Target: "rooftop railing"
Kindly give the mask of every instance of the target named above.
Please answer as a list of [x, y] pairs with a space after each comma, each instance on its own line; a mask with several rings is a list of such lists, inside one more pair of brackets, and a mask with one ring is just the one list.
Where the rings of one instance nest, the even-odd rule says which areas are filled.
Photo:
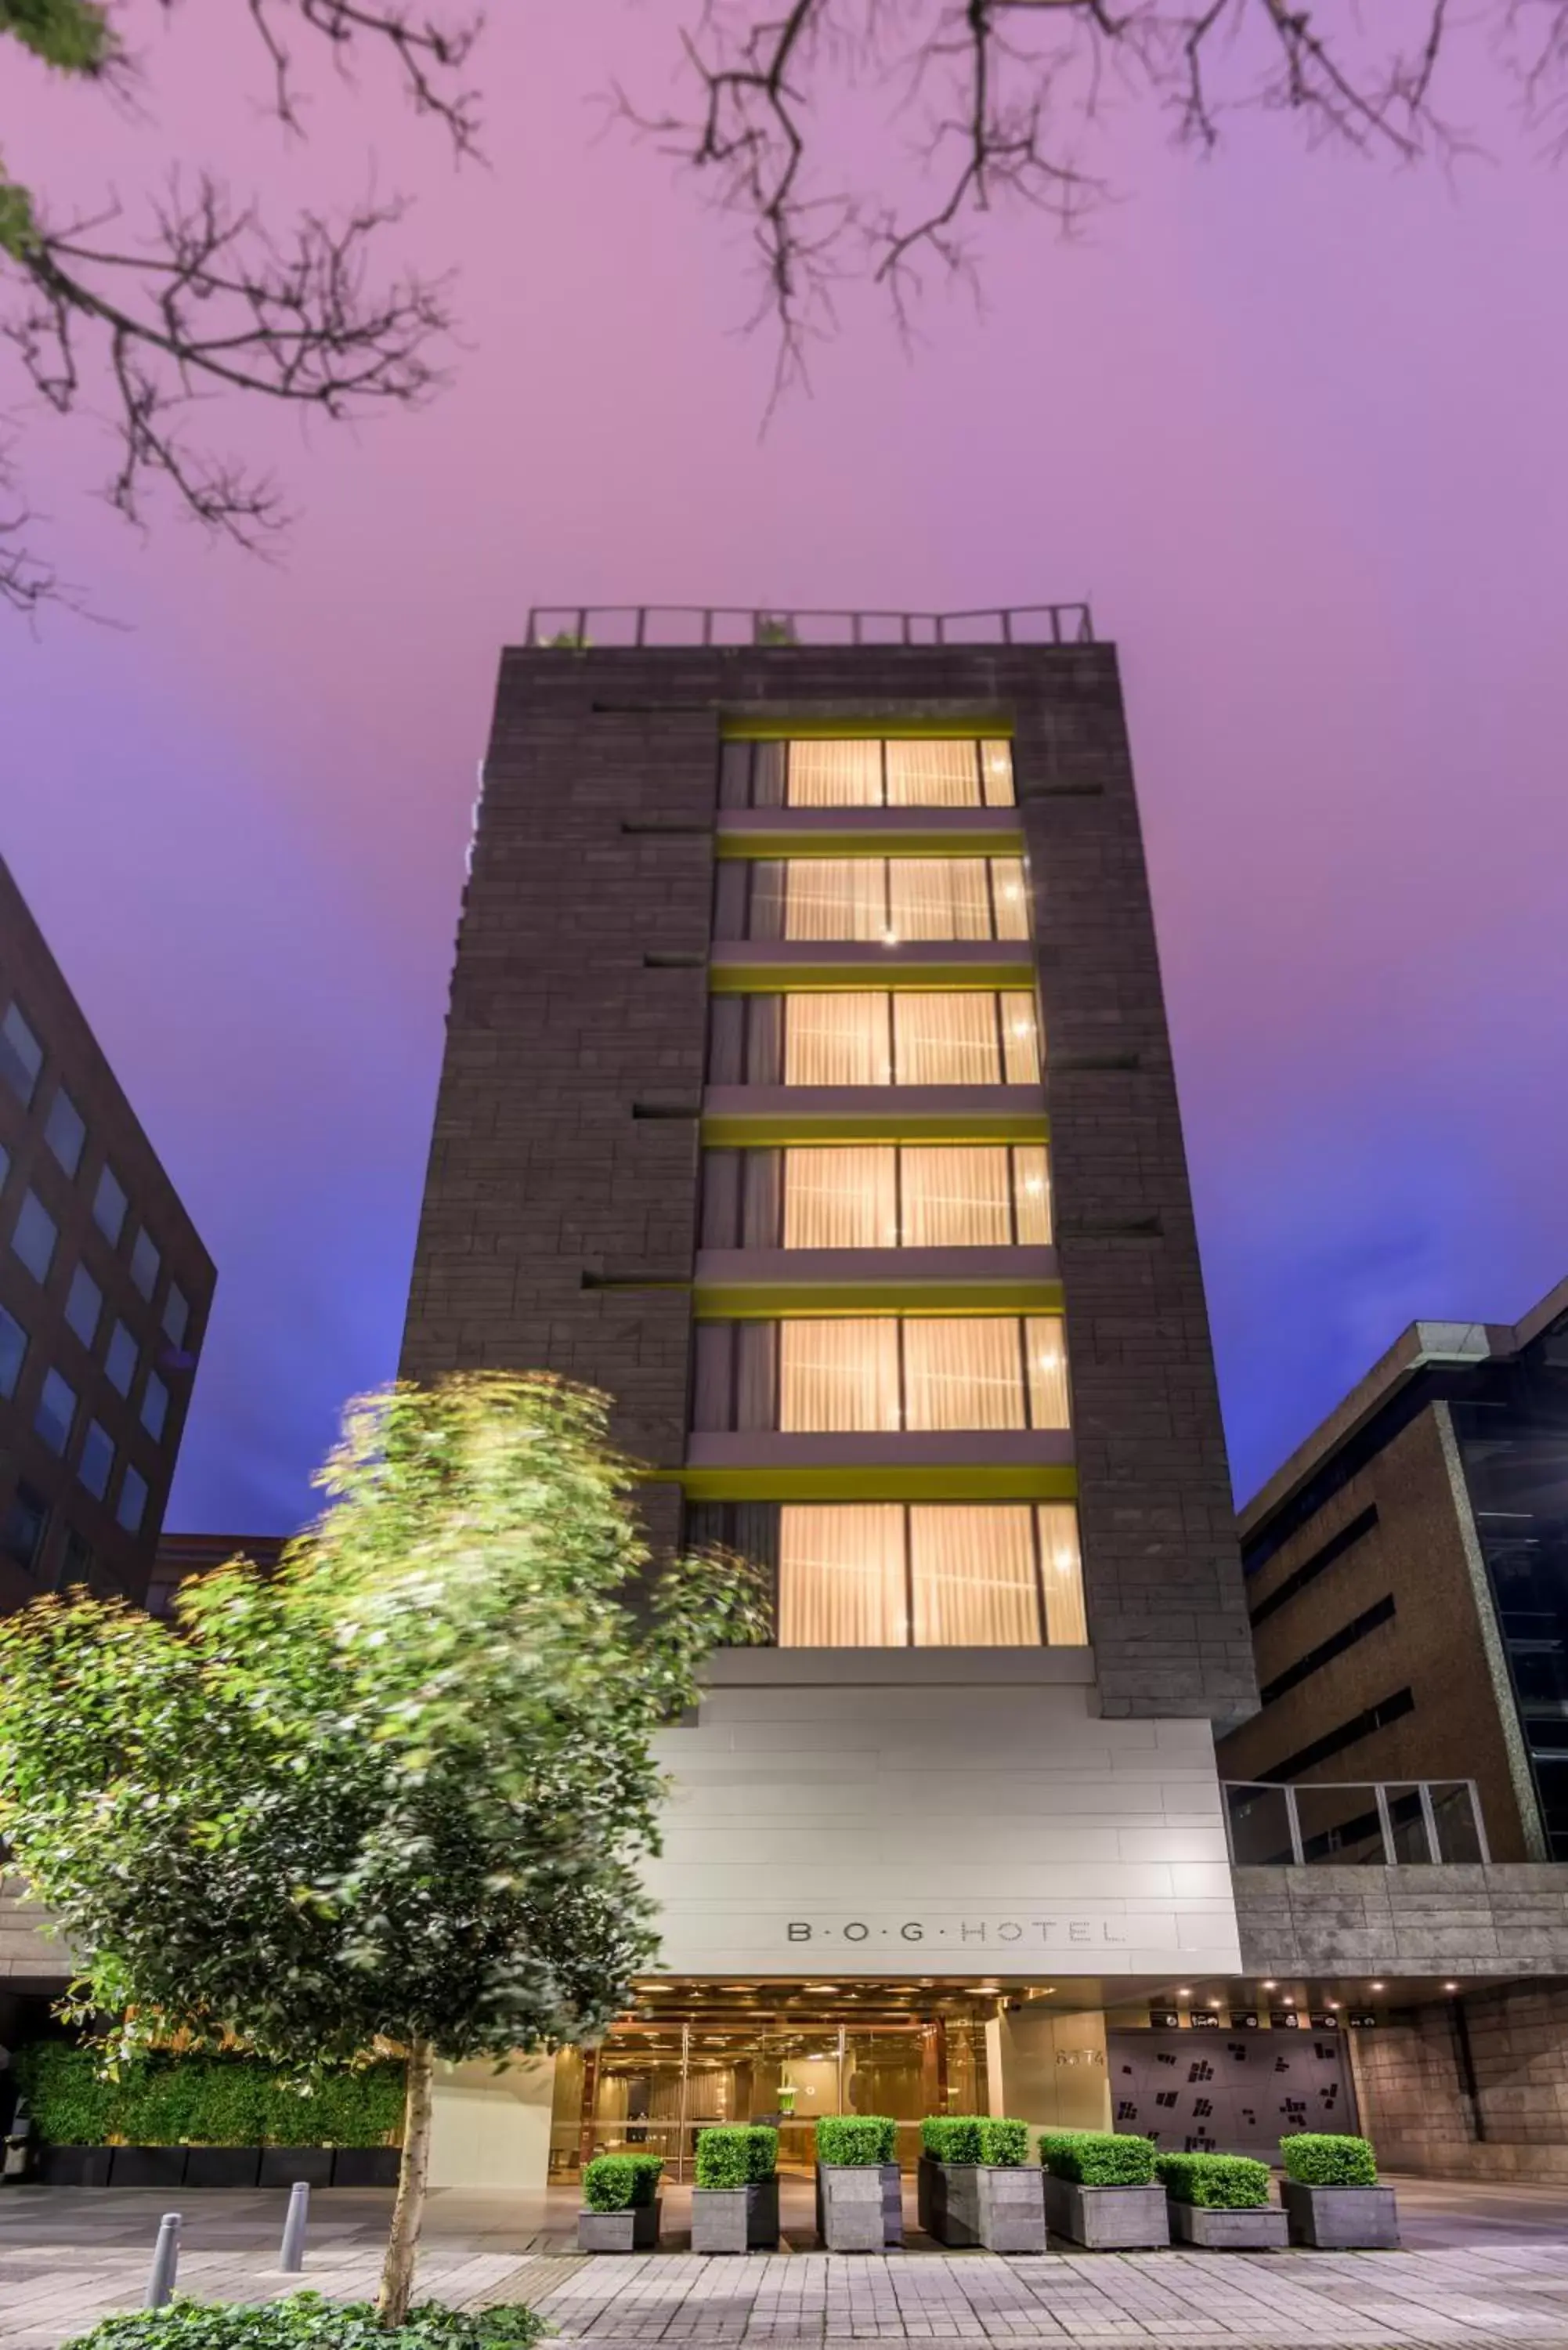
[[1474, 1781], [1281, 1783], [1223, 1783], [1227, 1830], [1232, 1864], [1239, 1866], [1310, 1866], [1316, 1865], [1394, 1866], [1486, 1862], [1490, 1856]]
[[525, 642], [530, 648], [648, 648], [711, 647], [1056, 645], [1094, 642], [1092, 617], [1086, 602], [930, 613], [888, 610], [832, 610], [665, 606], [530, 608]]

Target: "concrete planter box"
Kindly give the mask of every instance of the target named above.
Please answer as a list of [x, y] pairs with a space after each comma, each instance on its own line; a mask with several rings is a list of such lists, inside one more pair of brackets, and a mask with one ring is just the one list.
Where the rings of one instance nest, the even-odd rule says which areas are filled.
[[1288, 2240], [1287, 2213], [1273, 2204], [1241, 2209], [1226, 2209], [1191, 2205], [1168, 2198], [1168, 2212], [1172, 2241], [1214, 2251], [1283, 2249]]
[[39, 2149], [35, 2178], [38, 2183], [74, 2187], [107, 2187], [109, 2182], [113, 2149], [108, 2147], [46, 2145]]
[[1036, 2166], [949, 2165], [922, 2155], [918, 2171], [918, 2204], [920, 2227], [937, 2241], [956, 2248], [979, 2244], [994, 2252], [1023, 2253], [1045, 2251], [1046, 2240], [1044, 2172]]
[[817, 2231], [827, 2250], [838, 2251], [875, 2251], [903, 2246], [903, 2233], [900, 2175], [897, 2164], [876, 2166], [829, 2166], [816, 2165]]
[[1050, 2232], [1096, 2251], [1164, 2247], [1170, 2241], [1166, 2194], [1158, 2182], [1144, 2186], [1084, 2186], [1045, 2174], [1044, 2180], [1044, 2210]]
[[778, 2182], [776, 2177], [732, 2189], [692, 2189], [691, 2251], [712, 2255], [743, 2251], [752, 2249], [775, 2249], [780, 2232]]
[[382, 2146], [367, 2147], [341, 2147], [332, 2150], [332, 2183], [334, 2187], [356, 2188], [396, 2188], [400, 2173], [401, 2147]]
[[244, 2147], [192, 2146], [188, 2149], [183, 2184], [191, 2189], [234, 2189], [254, 2188], [258, 2182], [262, 2150], [259, 2147]]
[[581, 2209], [578, 2213], [577, 2240], [580, 2251], [597, 2253], [621, 2253], [656, 2250], [659, 2242], [661, 2213], [661, 2198], [649, 2203], [607, 2213]]
[[1288, 2221], [1289, 2241], [1295, 2245], [1325, 2250], [1397, 2249], [1400, 2242], [1395, 2190], [1386, 2186], [1308, 2186], [1286, 2178], [1282, 2183], [1282, 2198]]
[[289, 2186], [301, 2181], [312, 2187], [327, 2188], [331, 2182], [334, 2155], [332, 2147], [266, 2147], [262, 2149], [257, 2184], [265, 2188]]
[[175, 2189], [184, 2182], [188, 2157], [186, 2147], [142, 2147], [122, 2146], [113, 2148], [109, 2183], [117, 2187]]

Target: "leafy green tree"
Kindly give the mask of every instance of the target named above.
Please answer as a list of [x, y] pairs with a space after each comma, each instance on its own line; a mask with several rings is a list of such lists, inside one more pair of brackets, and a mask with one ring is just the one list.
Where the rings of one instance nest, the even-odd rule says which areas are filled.
[[106, 2061], [122, 2060], [178, 2033], [195, 2050], [238, 2043], [304, 2077], [400, 2046], [409, 2070], [400, 2178], [379, 2306], [389, 2324], [408, 2310], [427, 2174], [433, 2064], [579, 2042], [600, 2034], [658, 1946], [636, 1862], [657, 1846], [661, 1783], [649, 1740], [694, 1699], [710, 1648], [761, 1636], [763, 1607], [751, 1570], [718, 1554], [680, 1560], [654, 1575], [626, 1492], [629, 1466], [607, 1449], [605, 1399], [540, 1376], [479, 1374], [360, 1399], [319, 1480], [329, 1505], [270, 1580], [239, 1562], [182, 1589], [174, 1627], [80, 1594], [44, 1599], [0, 1627], [0, 1834], [78, 1956], [70, 2011], [81, 2021], [107, 2016]]
[[[161, 487], [208, 533], [254, 547], [288, 519], [273, 480], [210, 446], [194, 428], [200, 409], [218, 395], [257, 397], [345, 421], [424, 400], [441, 382], [436, 355], [450, 328], [448, 285], [405, 273], [378, 276], [380, 247], [402, 212], [398, 200], [369, 199], [336, 219], [306, 205], [286, 225], [268, 221], [254, 203], [234, 197], [217, 171], [197, 164], [125, 221], [117, 199], [72, 214], [8, 176], [0, 148], [0, 333], [30, 393], [59, 414], [95, 409], [110, 426], [115, 453], [106, 494], [129, 521], [144, 519], [150, 488]], [[440, 3], [420, 13], [395, 0], [229, 0], [254, 28], [267, 105], [291, 132], [302, 130], [299, 52], [308, 47], [347, 71], [379, 55], [388, 61], [415, 109], [443, 126], [460, 156], [475, 151], [478, 107], [462, 79], [478, 21]], [[43, 68], [89, 89], [145, 99], [141, 66], [119, 31], [123, 11], [100, 0], [0, 0], [0, 59], [13, 86], [24, 82], [18, 48]], [[62, 589], [52, 567], [38, 553], [9, 448], [0, 443], [0, 601], [27, 614]], [[162, 13], [174, 16], [179, 0], [157, 0]]]

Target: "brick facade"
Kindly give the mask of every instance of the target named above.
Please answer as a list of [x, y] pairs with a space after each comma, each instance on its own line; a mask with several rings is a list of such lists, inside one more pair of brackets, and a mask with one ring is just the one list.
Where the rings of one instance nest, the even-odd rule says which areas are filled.
[[[724, 712], [856, 719], [1006, 715], [1013, 723], [1018, 799], [1036, 885], [1039, 972], [1091, 1632], [1107, 1714], [1242, 1716], [1254, 1692], [1228, 1479], [1115, 651], [1083, 648], [509, 650], [504, 658], [472, 870], [462, 917], [446, 1049], [403, 1354], [404, 1374], [425, 1379], [462, 1366], [546, 1367], [611, 1391], [620, 1443], [658, 1470], [679, 1466], [684, 1442], [697, 1180], [719, 745]], [[649, 1503], [656, 1538], [673, 1539], [679, 1513], [669, 1487]]]

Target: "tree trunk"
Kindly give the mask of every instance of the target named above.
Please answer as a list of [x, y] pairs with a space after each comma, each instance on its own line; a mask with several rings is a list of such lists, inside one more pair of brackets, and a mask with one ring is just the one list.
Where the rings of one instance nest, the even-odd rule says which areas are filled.
[[377, 2304], [378, 2320], [388, 2330], [402, 2325], [412, 2297], [419, 2240], [427, 2188], [432, 2099], [433, 2057], [431, 2043], [415, 2035], [408, 2044], [405, 2120], [398, 2189]]

